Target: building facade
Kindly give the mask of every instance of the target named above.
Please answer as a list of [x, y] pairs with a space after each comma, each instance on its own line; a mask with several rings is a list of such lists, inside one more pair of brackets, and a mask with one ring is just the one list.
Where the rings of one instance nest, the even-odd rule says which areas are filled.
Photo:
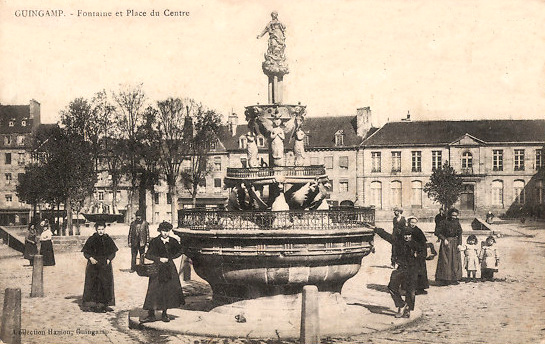
[[32, 135], [41, 123], [40, 107], [40, 103], [32, 99], [28, 105], [0, 105], [0, 177], [0, 224], [4, 225], [13, 224], [27, 224], [30, 216], [30, 206], [24, 203], [19, 201], [16, 191], [17, 180], [19, 175], [24, 173], [26, 164], [30, 163], [30, 150], [32, 143]]
[[463, 177], [463, 191], [456, 205], [462, 212], [463, 216], [483, 216], [490, 210], [497, 216], [504, 214], [511, 216], [528, 215], [544, 216], [544, 168], [545, 120], [493, 120], [471, 121], [405, 121], [386, 124], [362, 143], [360, 152], [363, 168], [362, 182], [358, 191], [364, 205], [374, 205], [380, 217], [386, 217], [396, 205], [420, 217], [432, 217], [440, 206], [427, 197], [423, 190], [433, 171], [447, 161]]

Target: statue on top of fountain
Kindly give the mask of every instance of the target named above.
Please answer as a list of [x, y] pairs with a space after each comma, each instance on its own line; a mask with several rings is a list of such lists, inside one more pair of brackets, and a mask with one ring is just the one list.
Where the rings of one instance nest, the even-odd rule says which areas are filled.
[[267, 33], [269, 34], [268, 47], [267, 51], [264, 55], [265, 60], [262, 64], [263, 71], [268, 75], [281, 75], [288, 74], [289, 72], [284, 51], [285, 51], [285, 34], [286, 26], [278, 20], [278, 13], [274, 10], [271, 14], [272, 19], [271, 20], [264, 29], [257, 37], [257, 40]]

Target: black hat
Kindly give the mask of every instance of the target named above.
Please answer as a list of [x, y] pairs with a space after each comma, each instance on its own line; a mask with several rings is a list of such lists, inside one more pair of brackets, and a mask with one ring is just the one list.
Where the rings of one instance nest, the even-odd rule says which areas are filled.
[[159, 233], [161, 231], [169, 231], [173, 229], [173, 228], [172, 224], [166, 221], [164, 221], [159, 225], [158, 229]]
[[96, 229], [101, 226], [102, 227], [106, 227], [106, 225], [105, 221], [97, 221], [94, 226], [95, 228]]
[[135, 216], [143, 216], [143, 211], [140, 209], [136, 211]]

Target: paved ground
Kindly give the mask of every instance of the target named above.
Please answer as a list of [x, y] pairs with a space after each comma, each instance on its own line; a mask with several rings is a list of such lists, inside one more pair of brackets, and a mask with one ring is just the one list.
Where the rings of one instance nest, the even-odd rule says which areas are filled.
[[[523, 225], [502, 225], [502, 233], [507, 235], [499, 239], [497, 245], [502, 255], [497, 282], [462, 283], [457, 286], [440, 287], [432, 285], [427, 296], [417, 296], [417, 306], [424, 312], [421, 319], [405, 326], [397, 327], [393, 317], [391, 329], [350, 338], [323, 338], [322, 343], [458, 343], [545, 343], [545, 224], [527, 223]], [[4, 245], [0, 245], [0, 305], [3, 304], [4, 289], [10, 287], [20, 287], [22, 291], [23, 327], [28, 332], [22, 336], [23, 343], [193, 343], [260, 343], [244, 339], [207, 338], [132, 330], [128, 328], [128, 312], [137, 313], [141, 306], [146, 292], [147, 280], [127, 271], [130, 253], [124, 241], [120, 239], [117, 244], [121, 249], [114, 263], [116, 290], [116, 301], [115, 312], [103, 314], [81, 312], [79, 306], [83, 285], [85, 261], [79, 252], [58, 253], [56, 267], [44, 267], [45, 298], [29, 298], [32, 269], [27, 262]], [[376, 244], [377, 252], [364, 259], [360, 273], [345, 284], [342, 295], [348, 298], [352, 295], [366, 300], [370, 311], [383, 314], [393, 310], [393, 303], [385, 290], [390, 272], [389, 263], [389, 246], [377, 237]], [[189, 295], [187, 308], [209, 304], [210, 290], [204, 282], [197, 280], [184, 285], [184, 291]], [[436, 259], [428, 264], [429, 278], [433, 281]], [[431, 231], [431, 224], [421, 224], [425, 231]], [[283, 343], [272, 339], [261, 343]], [[480, 235], [479, 240], [485, 239], [485, 235]]]

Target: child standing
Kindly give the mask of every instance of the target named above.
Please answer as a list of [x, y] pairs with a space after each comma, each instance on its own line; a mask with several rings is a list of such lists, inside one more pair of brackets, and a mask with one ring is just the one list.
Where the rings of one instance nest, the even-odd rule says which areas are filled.
[[481, 263], [481, 278], [483, 282], [487, 280], [492, 281], [494, 273], [498, 271], [499, 257], [498, 251], [494, 245], [497, 242], [493, 236], [488, 236], [485, 243], [481, 249], [479, 256], [479, 260]]
[[479, 258], [478, 254], [479, 254], [477, 242], [478, 242], [476, 235], [469, 235], [466, 240], [466, 244], [458, 246], [459, 251], [464, 252], [464, 267], [467, 272], [467, 278], [466, 282], [471, 281], [476, 281], [476, 273], [479, 262]]

